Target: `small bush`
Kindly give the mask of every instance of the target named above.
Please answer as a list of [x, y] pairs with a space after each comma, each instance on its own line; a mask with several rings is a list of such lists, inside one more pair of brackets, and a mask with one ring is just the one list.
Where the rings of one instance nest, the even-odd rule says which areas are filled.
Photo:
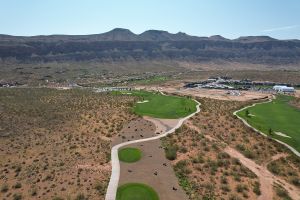
[[14, 194], [13, 196], [13, 200], [22, 200], [22, 195], [20, 194]]
[[59, 197], [55, 197], [51, 200], [65, 200], [63, 198]]
[[230, 192], [231, 191], [228, 185], [222, 185], [221, 188], [224, 192]]
[[231, 194], [229, 197], [229, 200], [241, 200], [241, 198], [235, 194]]
[[287, 192], [284, 188], [280, 187], [276, 187], [276, 194], [280, 197], [286, 200], [292, 200], [289, 196]]
[[106, 184], [100, 182], [96, 182], [95, 187], [94, 188], [98, 191], [100, 195], [105, 195], [107, 185], [106, 187]]
[[81, 193], [77, 195], [75, 199], [76, 200], [88, 200], [87, 196], [86, 198], [84, 194]]
[[169, 147], [167, 147], [165, 151], [166, 155], [166, 158], [169, 160], [175, 160], [177, 157], [177, 148], [173, 146]]
[[9, 189], [8, 184], [4, 183], [6, 184], [2, 185], [1, 190], [2, 193], [4, 193], [8, 191]]
[[269, 171], [276, 175], [278, 175], [280, 172], [281, 171], [280, 168], [276, 163], [272, 162], [268, 164], [267, 167]]
[[14, 189], [18, 189], [22, 187], [22, 184], [18, 182], [13, 186]]
[[253, 191], [257, 196], [261, 195], [260, 187], [260, 183], [257, 181], [255, 181], [253, 189]]
[[296, 186], [300, 186], [300, 179], [297, 177], [295, 177], [291, 179], [292, 184], [294, 184]]
[[255, 154], [251, 151], [248, 149], [246, 149], [243, 153], [245, 156], [246, 157], [250, 159], [251, 159], [255, 158]]
[[30, 191], [31, 196], [36, 196], [37, 194], [37, 189], [36, 188], [32, 188]]

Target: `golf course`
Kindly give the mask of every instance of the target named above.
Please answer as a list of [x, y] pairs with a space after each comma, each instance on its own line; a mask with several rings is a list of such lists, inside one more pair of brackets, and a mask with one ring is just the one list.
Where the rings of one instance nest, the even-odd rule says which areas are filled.
[[129, 183], [127, 184], [122, 185], [118, 188], [117, 193], [116, 200], [159, 200], [159, 198], [156, 192], [150, 187], [144, 184], [138, 183]]
[[142, 153], [139, 149], [135, 148], [132, 148], [128, 147], [129, 148], [124, 148], [119, 150], [118, 154], [119, 160], [123, 161], [124, 162], [131, 163], [136, 162], [141, 159], [142, 155]]
[[297, 108], [290, 105], [289, 103], [294, 97], [282, 95], [278, 95], [273, 101], [266, 103], [256, 105], [242, 110], [236, 114], [244, 119], [252, 126], [262, 132], [271, 137], [279, 140], [289, 145], [295, 149], [300, 153], [300, 110]]
[[[139, 101], [134, 105], [133, 110], [136, 114], [143, 116], [149, 116], [158, 118], [171, 119], [181, 118], [186, 116], [196, 111], [196, 102], [191, 99], [175, 96], [167, 96], [160, 93], [149, 92], [140, 90], [140, 91], [134, 90], [136, 91], [130, 91], [130, 94], [139, 97]], [[129, 94], [128, 92], [120, 92], [124, 94]]]

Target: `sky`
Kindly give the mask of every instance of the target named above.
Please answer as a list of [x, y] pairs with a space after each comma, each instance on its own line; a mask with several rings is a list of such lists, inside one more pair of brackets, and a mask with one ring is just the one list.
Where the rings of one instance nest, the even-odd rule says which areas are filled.
[[137, 34], [151, 29], [164, 30], [174, 33], [181, 31], [191, 35], [202, 36], [220, 35], [232, 39], [240, 36], [257, 35], [266, 35], [280, 39], [300, 39], [300, 0], [0, 0], [0, 34], [21, 35], [29, 36], [34, 35], [68, 34], [73, 35], [90, 34], [94, 34], [106, 32], [116, 28], [126, 28]]

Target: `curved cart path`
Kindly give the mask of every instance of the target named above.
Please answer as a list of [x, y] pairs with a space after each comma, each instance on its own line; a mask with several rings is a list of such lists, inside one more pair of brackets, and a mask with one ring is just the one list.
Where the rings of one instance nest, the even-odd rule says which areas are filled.
[[[247, 126], [251, 128], [255, 131], [266, 137], [269, 137], [266, 134], [260, 131], [249, 124], [246, 120], [241, 117], [237, 115], [237, 113], [251, 107], [254, 107], [255, 105], [268, 103], [272, 102], [272, 99], [267, 100], [269, 101], [259, 103], [255, 103], [249, 106], [247, 106], [241, 109], [234, 112], [233, 115], [234, 115], [241, 120], [242, 120], [243, 123]], [[274, 138], [272, 138], [272, 139], [281, 144], [285, 146], [289, 149], [296, 155], [299, 157], [300, 157], [300, 152], [299, 152], [295, 149], [287, 144], [281, 141]], [[275, 98], [274, 96], [273, 99]]]
[[[112, 171], [110, 179], [105, 198], [105, 200], [115, 200], [120, 177], [120, 164], [118, 156], [118, 149], [122, 147], [131, 144], [150, 141], [159, 139], [168, 135], [172, 133], [182, 125], [184, 121], [195, 115], [196, 113], [200, 112], [200, 104], [198, 101], [194, 100], [197, 104], [195, 112], [186, 117], [179, 119], [177, 123], [170, 129], [159, 135], [153, 137], [129, 141], [118, 144], [112, 147], [111, 154], [111, 159]], [[150, 121], [156, 120], [152, 118], [144, 118], [146, 119]]]

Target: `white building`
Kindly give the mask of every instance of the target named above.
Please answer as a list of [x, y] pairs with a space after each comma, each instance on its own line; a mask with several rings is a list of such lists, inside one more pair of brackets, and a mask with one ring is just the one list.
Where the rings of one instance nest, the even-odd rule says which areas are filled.
[[289, 87], [285, 85], [275, 85], [273, 88], [274, 90], [278, 92], [291, 93], [295, 92], [295, 91], [294, 87]]

